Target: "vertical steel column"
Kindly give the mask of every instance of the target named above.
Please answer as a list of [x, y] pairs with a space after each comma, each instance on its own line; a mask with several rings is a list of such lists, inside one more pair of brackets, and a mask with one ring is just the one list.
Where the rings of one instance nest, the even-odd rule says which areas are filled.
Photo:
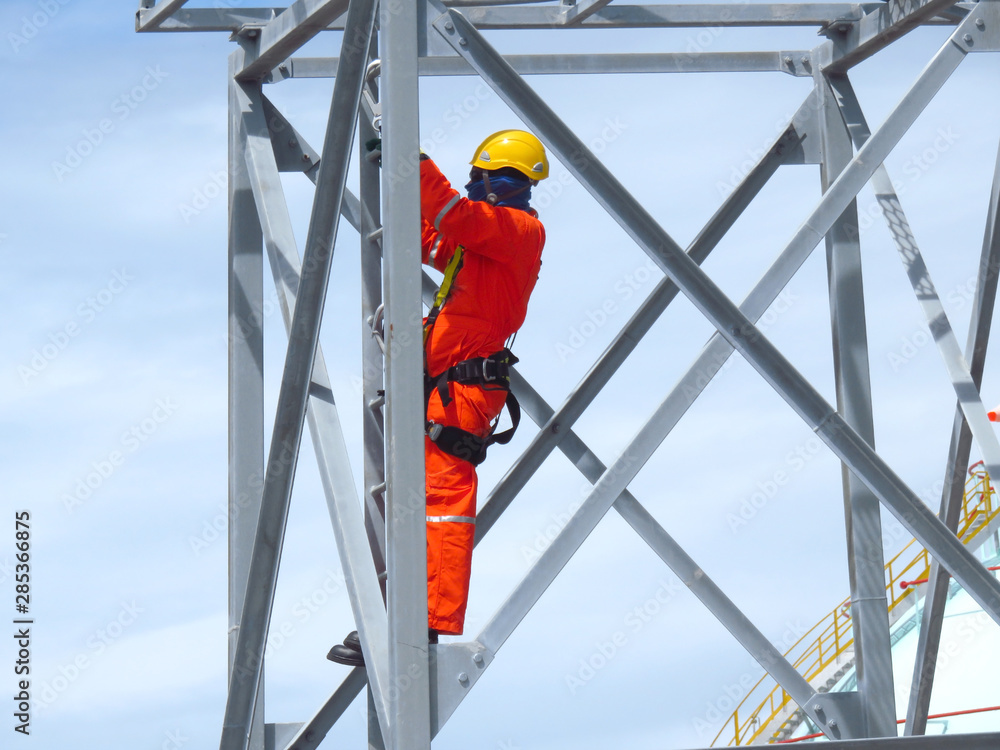
[[[904, 733], [907, 737], [925, 734], [950, 576], [935, 558], [931, 563], [917, 648]], [[998, 153], [980, 264], [978, 282], [966, 350], [970, 373], [978, 391], [981, 385], [1000, 272], [1000, 155], [999, 148]], [[963, 499], [966, 473], [972, 441], [972, 433], [959, 402], [957, 406], [940, 513], [942, 519], [953, 531], [957, 529]]]
[[[976, 437], [990, 473], [999, 464], [996, 436], [986, 419], [979, 393], [992, 312], [996, 294], [997, 248], [992, 246], [995, 235], [996, 176], [991, 212], [984, 239], [976, 304], [964, 357], [926, 267], [885, 167], [880, 165], [873, 176], [872, 183], [909, 277], [959, 397], [957, 413], [954, 422], [939, 517], [952, 532], [957, 531], [972, 437]], [[922, 734], [925, 729], [949, 578], [934, 559], [929, 580], [907, 715], [906, 735]], [[857, 146], [861, 147], [871, 135], [852, 86], [846, 77], [831, 78], [831, 83], [841, 98], [840, 105]]]
[[380, 3], [381, 82], [383, 157], [382, 178], [386, 369], [386, 413], [387, 457], [386, 484], [389, 651], [389, 707], [390, 725], [387, 746], [393, 750], [429, 750], [431, 741], [428, 645], [424, 471], [424, 433], [419, 182], [417, 7], [413, 2], [389, 3]]
[[[229, 200], [228, 254], [229, 262], [228, 396], [229, 400], [228, 450], [229, 454], [228, 509], [229, 565], [229, 678], [232, 679], [236, 657], [236, 646], [247, 587], [256, 522], [260, 509], [264, 454], [263, 375], [263, 332], [260, 324], [263, 307], [263, 235], [246, 165], [246, 135], [241, 126], [242, 113], [249, 104], [233, 77], [243, 64], [244, 52], [238, 48], [229, 57], [229, 125], [228, 148]], [[264, 711], [257, 711], [250, 729], [249, 749], [264, 750]], [[255, 700], [263, 708], [264, 685], [262, 680]]]
[[348, 10], [338, 77], [335, 83], [326, 135], [291, 327], [262, 492], [261, 509], [257, 525], [240, 630], [237, 635], [236, 660], [230, 684], [220, 745], [221, 750], [246, 750], [255, 708], [257, 691], [261, 682], [262, 664], [292, 486], [304, 426], [320, 328], [364, 74], [365, 62], [374, 23], [374, 0], [354, 0]]
[[[364, 456], [363, 465], [364, 518], [367, 537], [385, 600], [386, 595], [385, 472], [385, 427], [382, 409], [385, 402], [384, 379], [384, 356], [374, 330], [377, 309], [382, 303], [382, 268], [379, 238], [381, 216], [380, 203], [380, 177], [378, 164], [369, 159], [365, 148], [360, 148], [359, 170], [361, 299], [362, 335], [362, 409]], [[369, 750], [385, 750], [385, 744], [370, 686], [367, 692]], [[358, 128], [359, 143], [364, 144], [379, 135], [361, 107]], [[377, 55], [377, 33], [373, 33], [368, 60]], [[377, 84], [369, 79], [364, 85], [377, 97]]]
[[[842, 466], [849, 575], [857, 677], [864, 736], [875, 737], [896, 736], [897, 731], [880, 515], [879, 499], [846, 466]], [[852, 200], [827, 234], [826, 241], [837, 407], [847, 423], [871, 446], [875, 445], [858, 220], [857, 201]], [[850, 137], [835, 98], [824, 75], [817, 74], [816, 81], [821, 93], [824, 160], [821, 166], [822, 189], [825, 193], [854, 156]]]
[[[977, 296], [964, 357], [936, 292], [884, 165], [875, 170], [872, 183], [909, 276], [948, 369], [959, 398], [949, 450], [939, 516], [951, 531], [957, 530], [964, 492], [965, 476], [973, 436], [978, 437], [987, 466], [997, 466], [996, 438], [992, 427], [987, 423], [979, 393], [996, 290], [997, 262], [996, 212], [1000, 158], [998, 154], [998, 164], [982, 253]], [[933, 559], [930, 573], [912, 680], [905, 735], [919, 735], [925, 731], [949, 577]], [[861, 147], [871, 135], [859, 104], [848, 79], [841, 77], [830, 80], [841, 99], [840, 104], [857, 146]]]

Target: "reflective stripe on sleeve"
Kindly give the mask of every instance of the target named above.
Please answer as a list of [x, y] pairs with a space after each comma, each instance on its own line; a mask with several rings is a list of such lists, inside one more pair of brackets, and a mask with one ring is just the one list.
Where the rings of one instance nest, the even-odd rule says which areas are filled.
[[475, 518], [471, 517], [452, 515], [432, 516], [428, 515], [425, 520], [429, 523], [433, 523], [450, 522], [475, 524]]
[[435, 219], [434, 224], [435, 230], [440, 230], [440, 224], [444, 217], [457, 203], [460, 199], [460, 195], [458, 193], [449, 200], [441, 210]]
[[436, 256], [441, 246], [443, 238], [440, 236], [438, 236], [434, 243], [432, 248], [429, 254], [429, 260], [431, 265], [433, 265], [436, 259]]

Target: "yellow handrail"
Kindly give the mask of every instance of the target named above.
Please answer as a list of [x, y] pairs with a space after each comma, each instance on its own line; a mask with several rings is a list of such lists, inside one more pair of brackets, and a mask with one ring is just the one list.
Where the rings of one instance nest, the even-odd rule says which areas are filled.
[[[785, 656], [809, 683], [854, 646], [849, 597], [843, 601], [815, 625], [785, 652]], [[713, 747], [731, 726], [727, 747], [752, 744], [791, 702], [790, 697], [777, 683], [744, 719], [739, 718], [744, 705], [774, 681], [766, 672], [743, 699], [711, 743]], [[996, 500], [996, 492], [980, 462], [970, 467], [957, 535], [966, 544], [980, 528], [991, 523], [1000, 511], [1000, 504]], [[917, 595], [913, 586], [899, 586], [905, 580], [925, 579], [929, 575], [930, 561], [928, 553], [913, 539], [885, 565], [888, 609], [890, 613]], [[910, 550], [916, 545], [917, 552]]]

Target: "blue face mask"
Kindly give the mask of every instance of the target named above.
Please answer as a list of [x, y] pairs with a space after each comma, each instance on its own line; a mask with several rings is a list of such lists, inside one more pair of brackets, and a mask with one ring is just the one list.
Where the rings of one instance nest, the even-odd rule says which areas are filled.
[[[496, 205], [524, 210], [528, 210], [531, 196], [531, 184], [526, 180], [503, 175], [495, 175], [490, 177], [490, 189], [497, 197]], [[468, 198], [473, 201], [486, 201], [488, 193], [483, 178], [469, 182], [465, 187], [468, 193]]]

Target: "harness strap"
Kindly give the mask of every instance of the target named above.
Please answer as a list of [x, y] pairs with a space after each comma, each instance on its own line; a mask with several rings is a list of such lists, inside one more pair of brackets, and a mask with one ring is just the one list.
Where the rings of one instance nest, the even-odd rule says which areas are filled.
[[494, 443], [505, 444], [511, 440], [520, 422], [521, 410], [518, 401], [510, 390], [509, 377], [510, 367], [519, 360], [506, 348], [487, 357], [473, 358], [458, 363], [436, 377], [425, 377], [425, 409], [432, 393], [437, 390], [443, 406], [447, 406], [452, 400], [449, 391], [449, 383], [478, 384], [506, 391], [506, 406], [510, 415], [512, 426], [501, 433], [493, 434], [499, 418], [494, 423], [490, 434], [484, 438], [458, 427], [428, 421], [426, 426], [427, 434], [440, 450], [476, 465], [480, 464], [485, 458], [487, 448]]
[[[425, 321], [423, 329], [423, 342], [425, 346], [425, 371], [426, 369], [426, 343], [435, 322], [451, 291], [455, 278], [463, 263], [464, 248], [460, 244], [455, 250], [444, 271], [444, 277], [436, 295], [434, 304]], [[436, 244], [433, 251], [435, 255], [440, 246]]]
[[509, 379], [510, 367], [520, 360], [505, 348], [487, 357], [471, 358], [460, 362], [436, 376], [425, 376], [425, 398], [429, 399], [431, 391], [437, 388], [443, 406], [447, 407], [452, 401], [448, 386], [448, 382], [457, 382], [461, 384], [477, 384], [495, 387], [509, 391]]
[[477, 466], [485, 460], [488, 447], [494, 443], [505, 444], [511, 440], [520, 422], [521, 412], [519, 404], [512, 393], [508, 391], [506, 405], [510, 413], [512, 426], [500, 434], [490, 434], [485, 439], [458, 427], [438, 424], [428, 420], [426, 427], [428, 436], [440, 450]]
[[[520, 406], [510, 389], [509, 378], [510, 366], [519, 360], [506, 348], [489, 356], [463, 360], [435, 377], [427, 375], [427, 340], [436, 321], [453, 288], [455, 278], [462, 267], [464, 248], [458, 245], [445, 269], [444, 278], [435, 298], [434, 304], [425, 321], [423, 331], [425, 383], [425, 419], [431, 393], [437, 389], [443, 406], [447, 407], [452, 401], [448, 383], [477, 384], [507, 391], [505, 404], [510, 414], [512, 427], [499, 434], [493, 434], [499, 419], [493, 423], [490, 434], [483, 438], [458, 427], [427, 422], [426, 429], [428, 437], [444, 452], [477, 465], [484, 462], [487, 448], [494, 443], [506, 444], [510, 441], [519, 423], [521, 414]], [[453, 205], [449, 203], [439, 215], [438, 222]], [[439, 247], [437, 243], [431, 252], [436, 256]]]

